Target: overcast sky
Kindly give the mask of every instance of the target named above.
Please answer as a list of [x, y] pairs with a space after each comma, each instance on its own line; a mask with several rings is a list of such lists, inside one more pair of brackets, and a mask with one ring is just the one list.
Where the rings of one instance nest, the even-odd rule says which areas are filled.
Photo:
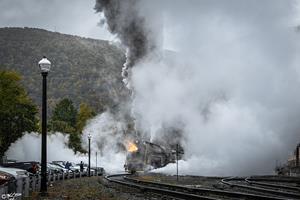
[[40, 28], [63, 33], [101, 39], [111, 39], [112, 37], [110, 33], [105, 28], [98, 25], [100, 18], [100, 14], [96, 14], [94, 9], [95, 1], [93, 0], [50, 0], [52, 1], [44, 0], [0, 0], [0, 27], [31, 27]]

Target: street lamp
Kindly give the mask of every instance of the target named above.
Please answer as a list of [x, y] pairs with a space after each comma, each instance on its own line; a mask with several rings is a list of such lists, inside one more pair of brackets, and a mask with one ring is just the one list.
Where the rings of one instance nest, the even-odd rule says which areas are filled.
[[42, 77], [43, 77], [42, 91], [42, 132], [41, 153], [41, 184], [40, 191], [43, 197], [47, 195], [47, 173], [46, 175], [47, 169], [47, 165], [46, 167], [47, 159], [47, 77], [48, 73], [50, 70], [51, 66], [51, 62], [44, 56], [38, 63], [38, 64], [40, 68]]
[[91, 151], [90, 146], [91, 136], [92, 135], [88, 134], [88, 175], [90, 178], [90, 163]]
[[97, 165], [97, 150], [96, 152], [96, 168], [95, 173], [96, 171], [96, 176], [98, 176]]

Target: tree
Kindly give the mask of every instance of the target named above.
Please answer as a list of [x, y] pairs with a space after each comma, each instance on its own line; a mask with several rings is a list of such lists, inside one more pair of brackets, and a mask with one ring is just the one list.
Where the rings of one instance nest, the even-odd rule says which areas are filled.
[[83, 129], [85, 126], [88, 120], [95, 116], [96, 115], [94, 110], [88, 105], [85, 103], [81, 103], [79, 109], [79, 111], [77, 117], [77, 121], [76, 128], [78, 133], [82, 133]]
[[82, 152], [86, 151], [82, 148], [81, 143], [81, 138], [79, 133], [77, 132], [74, 133], [71, 133], [69, 137], [69, 147], [73, 149], [75, 153], [79, 151]]
[[66, 99], [62, 99], [55, 107], [49, 124], [49, 128], [54, 131], [57, 131], [65, 133], [71, 133], [76, 131], [76, 121], [77, 111], [74, 106], [72, 101], [70, 99], [64, 98]]
[[24, 88], [20, 84], [21, 77], [18, 73], [11, 71], [5, 71], [1, 70], [0, 73], [0, 120], [1, 124], [0, 129], [0, 156], [3, 156], [5, 152], [12, 143], [22, 136], [24, 132], [28, 131], [29, 132], [38, 130], [38, 121], [36, 117], [37, 111], [37, 107], [33, 104], [31, 100], [28, 96]]
[[75, 128], [69, 125], [67, 122], [63, 121], [55, 120], [51, 120], [49, 123], [48, 128], [53, 131], [56, 131], [64, 133], [72, 133], [76, 132]]
[[95, 112], [94, 111], [90, 106], [85, 103], [81, 103], [79, 107], [79, 110], [77, 115], [76, 132], [71, 133], [69, 139], [69, 147], [73, 149], [76, 152], [74, 153], [78, 152], [76, 151], [85, 152], [81, 145], [81, 136], [80, 138], [83, 129], [89, 119], [95, 116]]
[[49, 129], [53, 131], [58, 131], [64, 133], [69, 134], [69, 147], [73, 149], [75, 153], [78, 151], [83, 152], [85, 152], [84, 151], [81, 146], [81, 134], [83, 129], [86, 124], [87, 120], [95, 116], [95, 113], [91, 107], [84, 103], [80, 104], [79, 112], [78, 113], [71, 100], [65, 98], [65, 99], [61, 100], [55, 107], [49, 125]]

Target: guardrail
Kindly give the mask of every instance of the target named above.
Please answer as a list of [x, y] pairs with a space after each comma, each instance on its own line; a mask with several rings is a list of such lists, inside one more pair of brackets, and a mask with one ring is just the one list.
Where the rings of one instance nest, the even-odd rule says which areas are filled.
[[[39, 175], [30, 175], [32, 176], [25, 177], [21, 177], [12, 181], [8, 182], [5, 184], [0, 186], [0, 199], [17, 199], [21, 199], [21, 197], [27, 197], [33, 192], [40, 192], [41, 176]], [[83, 177], [88, 176], [88, 172], [68, 172], [66, 173], [51, 173], [47, 175], [48, 179], [48, 186], [53, 183], [57, 181], [63, 181], [67, 179], [74, 179]], [[94, 171], [91, 171], [91, 176], [92, 176], [100, 175]], [[15, 196], [15, 198], [10, 197]]]

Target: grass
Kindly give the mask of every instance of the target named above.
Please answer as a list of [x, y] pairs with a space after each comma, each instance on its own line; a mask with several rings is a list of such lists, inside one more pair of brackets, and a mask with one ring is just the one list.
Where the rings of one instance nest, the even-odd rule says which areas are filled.
[[63, 181], [59, 181], [54, 183], [48, 187], [48, 197], [39, 197], [39, 193], [34, 193], [29, 197], [24, 199], [33, 200], [37, 199], [46, 200], [118, 200], [113, 191], [105, 187], [102, 183], [102, 177], [86, 177], [79, 179], [72, 179]]

